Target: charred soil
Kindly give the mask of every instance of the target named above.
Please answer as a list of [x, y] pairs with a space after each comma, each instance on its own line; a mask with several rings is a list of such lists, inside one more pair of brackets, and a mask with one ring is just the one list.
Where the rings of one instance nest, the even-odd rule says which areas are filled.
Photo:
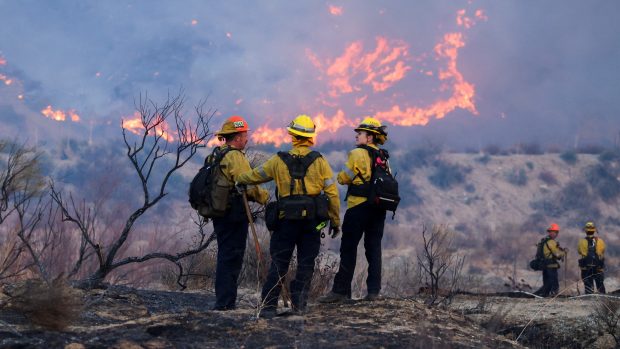
[[[249, 348], [268, 347], [286, 348], [291, 347], [317, 348], [322, 347], [447, 348], [520, 348], [519, 344], [487, 329], [460, 308], [443, 310], [426, 306], [421, 300], [385, 299], [373, 302], [355, 301], [334, 305], [311, 304], [306, 315], [281, 315], [271, 319], [256, 319], [257, 310], [247, 298], [238, 309], [224, 312], [209, 310], [213, 296], [203, 293], [157, 291], [111, 286], [104, 290], [99, 289], [82, 292], [84, 307], [78, 319], [62, 331], [52, 331], [33, 325], [25, 315], [11, 308], [9, 298], [5, 296], [0, 313], [0, 347], [33, 348], [71, 347], [76, 348], [208, 348], [241, 347]], [[464, 308], [470, 303], [463, 303]]]

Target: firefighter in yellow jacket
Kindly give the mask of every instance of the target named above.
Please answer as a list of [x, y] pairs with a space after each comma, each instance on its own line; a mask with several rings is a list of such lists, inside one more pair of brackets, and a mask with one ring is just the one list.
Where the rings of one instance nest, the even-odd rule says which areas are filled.
[[379, 150], [378, 145], [384, 144], [387, 139], [385, 128], [377, 119], [366, 117], [356, 129], [356, 148], [350, 152], [343, 171], [339, 172], [337, 179], [340, 184], [348, 186], [347, 197], [347, 210], [344, 217], [342, 229], [342, 240], [340, 250], [340, 262], [339, 269], [335, 277], [332, 290], [329, 294], [318, 300], [322, 303], [335, 303], [351, 298], [351, 285], [356, 265], [357, 247], [363, 235], [364, 245], [366, 258], [368, 262], [367, 291], [366, 300], [374, 300], [378, 298], [381, 288], [382, 253], [381, 247], [386, 211], [371, 204], [367, 199], [372, 171], [373, 161], [379, 161], [379, 158], [371, 159], [370, 152]]
[[595, 236], [597, 229], [593, 222], [587, 222], [584, 227], [584, 232], [586, 233], [586, 237], [579, 240], [578, 245], [578, 252], [581, 258], [579, 260], [579, 264], [581, 271], [581, 275], [584, 285], [586, 294], [591, 294], [593, 291], [593, 284], [596, 283], [597, 291], [602, 294], [606, 293], [604, 283], [604, 255], [606, 246], [603, 240], [599, 236]]
[[320, 227], [322, 221], [330, 220], [330, 233], [334, 238], [339, 232], [339, 197], [332, 170], [327, 161], [318, 152], [310, 150], [314, 143], [315, 125], [308, 115], [298, 115], [286, 129], [292, 137], [292, 149], [287, 152], [280, 152], [270, 158], [262, 165], [237, 177], [238, 185], [261, 183], [274, 180], [276, 185], [277, 211], [278, 223], [271, 237], [270, 246], [271, 263], [268, 275], [262, 289], [262, 308], [259, 316], [267, 318], [275, 316], [282, 282], [285, 278], [294, 249], [297, 248], [297, 272], [290, 285], [291, 300], [294, 312], [303, 312], [306, 306], [307, 295], [314, 270], [315, 260], [320, 250]]
[[535, 292], [535, 294], [543, 297], [555, 296], [559, 291], [558, 270], [560, 267], [559, 261], [565, 257], [567, 250], [561, 247], [559, 243], [556, 240], [560, 230], [559, 225], [553, 222], [547, 230], [548, 236], [542, 239], [540, 242], [543, 246], [543, 254], [545, 262], [542, 270], [543, 280], [543, 286]]
[[[225, 216], [212, 219], [218, 247], [215, 283], [216, 302], [212, 309], [221, 311], [234, 309], [236, 305], [238, 279], [242, 266], [246, 245], [249, 224], [242, 198], [234, 189], [234, 184], [239, 174], [252, 170], [249, 162], [242, 150], [247, 146], [249, 128], [246, 120], [239, 116], [232, 116], [226, 120], [221, 129], [215, 134], [226, 143], [215, 149], [211, 157], [223, 155], [220, 162], [220, 167], [224, 176], [228, 179], [231, 189], [228, 208]], [[266, 190], [257, 186], [253, 186], [247, 190], [248, 199], [264, 204], [269, 200], [269, 194]]]

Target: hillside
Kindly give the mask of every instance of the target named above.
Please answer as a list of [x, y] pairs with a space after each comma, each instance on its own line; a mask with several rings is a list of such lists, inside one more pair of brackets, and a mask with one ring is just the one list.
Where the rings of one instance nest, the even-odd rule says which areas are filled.
[[[454, 247], [467, 258], [464, 273], [477, 279], [462, 288], [484, 285], [490, 291], [503, 290], [506, 283], [516, 286], [508, 276], [534, 288], [540, 285], [540, 273], [529, 271], [526, 265], [535, 253], [535, 246], [550, 222], [558, 222], [562, 228], [558, 241], [570, 250], [566, 276], [563, 271], [560, 276], [567, 281], [578, 280], [576, 245], [582, 235], [581, 228], [587, 220], [594, 220], [608, 245], [608, 287], [619, 287], [616, 271], [620, 263], [615, 257], [620, 249], [620, 240], [615, 231], [620, 228], [620, 208], [617, 204], [620, 194], [620, 157], [615, 150], [600, 151], [596, 154], [575, 153], [519, 154], [495, 155], [442, 152], [434, 148], [415, 148], [406, 150], [392, 150], [392, 166], [401, 184], [402, 203], [393, 220], [388, 216], [383, 243], [386, 268], [400, 270], [407, 265], [415, 265], [423, 226], [444, 225], [454, 232]], [[46, 161], [51, 177], [71, 184], [85, 197], [97, 197], [98, 182], [113, 182], [112, 200], [107, 204], [111, 209], [132, 205], [127, 194], [134, 193], [136, 199], [141, 194], [135, 189], [136, 178], [122, 150], [115, 147], [100, 148], [68, 143], [61, 151], [55, 150]], [[172, 178], [167, 191], [171, 194], [155, 208], [162, 227], [188, 221], [192, 212], [186, 200], [187, 185], [200, 166], [203, 158], [210, 150], [204, 149]], [[340, 149], [320, 149], [336, 172], [343, 166], [347, 155]], [[136, 243], [143, 247], [145, 242], [157, 247], [168, 243], [171, 237], [182, 238], [183, 234], [155, 236], [149, 236], [148, 229]], [[336, 259], [340, 241], [324, 239], [324, 250]], [[271, 154], [255, 149], [249, 152], [258, 164]], [[268, 245], [268, 234], [262, 227], [264, 246]], [[339, 185], [341, 196], [345, 196], [345, 187]], [[341, 214], [347, 208], [343, 203]], [[394, 274], [386, 269], [386, 275]]]

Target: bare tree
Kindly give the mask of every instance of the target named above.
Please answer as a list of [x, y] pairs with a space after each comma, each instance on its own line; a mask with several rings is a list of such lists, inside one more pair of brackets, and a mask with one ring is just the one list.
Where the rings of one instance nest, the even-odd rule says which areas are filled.
[[[464, 263], [464, 256], [459, 255], [453, 247], [453, 233], [443, 226], [434, 226], [429, 233], [426, 226], [423, 226], [422, 233], [423, 245], [417, 256], [418, 266], [421, 271], [420, 275], [425, 281], [428, 286], [427, 292], [429, 295], [428, 304], [433, 305], [441, 295], [445, 299], [450, 299], [458, 284]], [[444, 280], [447, 272], [450, 277], [447, 284], [448, 290], [440, 289], [440, 285]]]
[[204, 109], [205, 101], [201, 101], [195, 108], [195, 117], [192, 123], [183, 116], [185, 100], [182, 90], [175, 96], [169, 96], [164, 103], [160, 105], [145, 94], [141, 94], [135, 104], [140, 117], [143, 132], [135, 141], [123, 122], [122, 133], [127, 156], [140, 183], [142, 202], [140, 206], [129, 212], [124, 224], [111, 243], [105, 244], [97, 233], [98, 207], [85, 202], [77, 203], [71, 193], [67, 201], [62, 192], [52, 185], [52, 198], [61, 209], [64, 221], [72, 223], [80, 231], [81, 241], [78, 259], [70, 275], [76, 275], [83, 266], [85, 260], [92, 257], [96, 260], [96, 270], [78, 284], [83, 287], [93, 287], [99, 285], [114, 269], [134, 263], [140, 263], [154, 259], [163, 259], [174, 263], [179, 269], [177, 283], [183, 287], [184, 270], [181, 261], [185, 257], [204, 251], [213, 240], [213, 234], [209, 234], [205, 231], [206, 221], [200, 219], [196, 221], [198, 233], [193, 245], [185, 251], [174, 254], [163, 252], [153, 252], [138, 256], [121, 257], [121, 252], [131, 233], [137, 220], [162, 200], [168, 194], [166, 189], [172, 175], [181, 168], [196, 154], [198, 149], [204, 147], [207, 139], [212, 135], [208, 125], [215, 111]]

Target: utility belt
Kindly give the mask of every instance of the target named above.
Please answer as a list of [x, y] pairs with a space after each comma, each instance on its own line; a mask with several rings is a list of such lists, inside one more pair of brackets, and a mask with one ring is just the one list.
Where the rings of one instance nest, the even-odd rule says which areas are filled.
[[269, 203], [266, 207], [265, 218], [268, 230], [274, 231], [277, 227], [280, 220], [313, 220], [324, 221], [329, 219], [329, 200], [326, 194], [321, 194], [316, 196], [300, 195], [292, 195], [280, 198], [276, 201]]
[[352, 195], [352, 196], [363, 197], [369, 197], [371, 186], [370, 182], [365, 182], [367, 183], [359, 184], [352, 184], [348, 186], [347, 196]]
[[594, 258], [585, 257], [578, 260], [579, 266], [579, 267], [584, 269], [595, 268], [604, 268], [604, 259]]

